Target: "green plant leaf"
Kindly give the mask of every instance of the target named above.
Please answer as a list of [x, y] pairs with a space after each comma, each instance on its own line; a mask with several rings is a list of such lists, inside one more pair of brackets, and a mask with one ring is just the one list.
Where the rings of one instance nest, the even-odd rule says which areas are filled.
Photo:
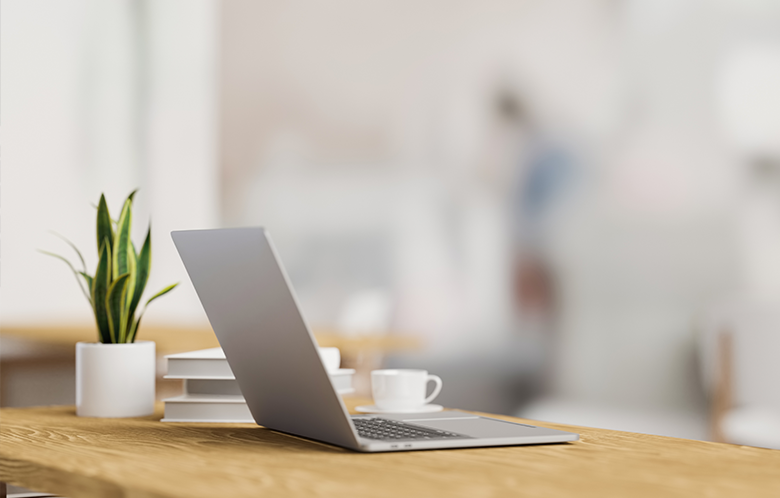
[[175, 283], [168, 286], [164, 288], [150, 298], [146, 303], [143, 310], [131, 328], [131, 333], [129, 342], [134, 342], [142, 318], [145, 312], [148, 307], [149, 303], [174, 289], [179, 283]]
[[146, 302], [145, 307], [149, 305], [149, 303], [174, 289], [178, 284], [178, 282], [173, 284], [172, 284], [164, 288], [154, 295]]
[[108, 318], [108, 313], [106, 299], [109, 287], [111, 283], [111, 265], [110, 244], [107, 237], [100, 246], [98, 267], [92, 280], [91, 293], [94, 313], [100, 336], [102, 343], [112, 343], [116, 342], [111, 330]]
[[90, 303], [92, 306], [92, 300], [90, 295], [84, 287], [82, 282], [79, 278], [79, 274], [83, 273], [78, 271], [74, 267], [69, 260], [62, 256], [57, 254], [39, 249], [38, 251], [43, 254], [57, 258], [66, 263], [73, 273], [77, 280], [78, 285], [82, 292]]
[[135, 340], [140, 322], [143, 315], [143, 311], [139, 316], [137, 320], [133, 319], [130, 324], [128, 336], [128, 343], [133, 343]]
[[129, 275], [128, 284], [125, 302], [123, 304], [127, 312], [129, 313], [129, 307], [134, 297], [137, 275], [137, 256], [134, 248], [132, 242], [128, 245], [127, 258], [127, 272]]
[[110, 256], [113, 252], [114, 233], [112, 223], [107, 205], [104, 194], [101, 194], [100, 200], [98, 205], [97, 220], [97, 235], [98, 255], [101, 251], [101, 246], [104, 241], [108, 240], [108, 253]]
[[127, 283], [127, 288], [125, 294], [125, 299], [122, 304], [123, 308], [123, 318], [125, 322], [124, 328], [126, 332], [126, 337], [130, 332], [132, 324], [134, 320], [135, 310], [130, 308], [132, 302], [135, 298], [136, 283], [137, 275], [137, 256], [131, 242], [129, 254], [128, 255], [128, 271], [129, 277]]
[[132, 198], [135, 192], [135, 190], [128, 198], [123, 206], [117, 226], [117, 230], [113, 247], [112, 248], [112, 270], [113, 278], [117, 279], [119, 275], [125, 274], [130, 272], [130, 255], [134, 256], [130, 236], [132, 221]]
[[126, 273], [121, 275], [111, 283], [106, 297], [106, 301], [109, 326], [111, 331], [112, 337], [115, 338], [117, 343], [125, 343], [127, 338], [126, 315], [126, 297], [128, 280], [130, 275]]
[[128, 343], [133, 343], [135, 340], [139, 326], [140, 326], [141, 319], [143, 316], [143, 312], [139, 315], [138, 319], [133, 322], [130, 327], [129, 337], [128, 339]]
[[[90, 294], [92, 288], [93, 278], [85, 272], [78, 272], [83, 278], [86, 283], [88, 289], [90, 289]], [[90, 304], [92, 304], [91, 293], [90, 295]]]
[[136, 262], [136, 268], [135, 289], [129, 307], [128, 312], [131, 317], [134, 316], [149, 277], [151, 265], [151, 227], [149, 227], [146, 237]]
[[65, 242], [75, 251], [81, 262], [82, 266], [82, 271], [86, 273], [86, 264], [84, 259], [79, 249], [69, 240], [65, 237], [54, 231], [49, 231], [51, 233]]
[[118, 227], [121, 220], [122, 214], [126, 208], [130, 210], [132, 209], [132, 205], [134, 198], [135, 194], [140, 190], [136, 188], [130, 193], [123, 204], [122, 212], [120, 212], [120, 218], [116, 220], [112, 220], [114, 224]]

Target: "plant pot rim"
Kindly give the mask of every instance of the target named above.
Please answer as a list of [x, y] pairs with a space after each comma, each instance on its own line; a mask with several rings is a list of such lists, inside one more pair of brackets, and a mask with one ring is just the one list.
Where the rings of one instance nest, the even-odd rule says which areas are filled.
[[131, 346], [135, 346], [137, 347], [146, 346], [149, 344], [154, 344], [154, 341], [144, 340], [137, 340], [132, 343], [113, 343], [91, 342], [82, 341], [76, 342], [77, 346], [92, 347], [101, 347], [124, 346], [126, 347]]

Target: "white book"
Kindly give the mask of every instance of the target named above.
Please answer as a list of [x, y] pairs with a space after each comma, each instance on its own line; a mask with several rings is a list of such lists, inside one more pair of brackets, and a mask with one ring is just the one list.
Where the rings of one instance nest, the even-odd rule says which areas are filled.
[[341, 395], [354, 393], [354, 389], [352, 383], [353, 376], [355, 373], [355, 369], [347, 369], [341, 368], [333, 372], [329, 372], [329, 376], [336, 391]]
[[[243, 396], [221, 348], [212, 348], [203, 350], [167, 355], [168, 365], [168, 373], [164, 378], [184, 380], [184, 395], [164, 399], [165, 411], [164, 422], [254, 423], [253, 419]], [[352, 379], [355, 369], [339, 369], [329, 373], [332, 383], [339, 394], [353, 394]]]
[[196, 351], [167, 355], [166, 357], [168, 366], [166, 378], [173, 379], [235, 379], [230, 367], [221, 348], [211, 348]]
[[165, 405], [165, 415], [162, 422], [202, 422], [225, 423], [254, 423], [254, 420], [243, 397], [231, 395], [205, 395], [186, 394], [176, 397], [164, 399]]
[[235, 379], [194, 379], [190, 378], [184, 380], [184, 394], [190, 394], [213, 395], [226, 395], [241, 396], [242, 394], [237, 382]]
[[[188, 378], [184, 378], [184, 394], [212, 395], [242, 395], [236, 379]], [[352, 378], [355, 372], [355, 369], [340, 369], [329, 374], [334, 387], [339, 394], [350, 394], [354, 392], [352, 384]]]
[[[163, 422], [195, 422], [228, 423], [253, 423], [254, 420], [235, 380], [227, 379], [185, 379], [185, 394], [178, 396], [164, 399], [165, 411]], [[352, 375], [356, 373], [354, 369], [341, 369], [329, 375], [339, 394], [349, 394], [353, 392], [352, 383]]]
[[[223, 352], [222, 348], [213, 348], [182, 353], [166, 355], [168, 367], [165, 379], [185, 379], [185, 393], [200, 394], [228, 394], [235, 395], [240, 393], [237, 383]], [[349, 394], [355, 391], [352, 386], [352, 377], [355, 373], [355, 369], [340, 369], [328, 372], [335, 388], [339, 394]]]

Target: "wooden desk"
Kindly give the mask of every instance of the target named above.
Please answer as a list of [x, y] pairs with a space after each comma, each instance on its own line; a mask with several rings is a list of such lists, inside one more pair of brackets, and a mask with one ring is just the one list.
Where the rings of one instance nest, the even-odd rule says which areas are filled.
[[[404, 498], [440, 496], [484, 497], [493, 496], [610, 496], [631, 497], [720, 496], [741, 497], [780, 496], [780, 451], [551, 424], [538, 424], [580, 433], [582, 439], [575, 443], [549, 445], [375, 454], [363, 454], [280, 434], [250, 424], [161, 424], [162, 406], [154, 416], [134, 419], [102, 419], [76, 418], [73, 407], [49, 407], [0, 410], [0, 481], [75, 498], [88, 497], [175, 497], [340, 496]], [[351, 406], [362, 400], [352, 400], [347, 403]]]

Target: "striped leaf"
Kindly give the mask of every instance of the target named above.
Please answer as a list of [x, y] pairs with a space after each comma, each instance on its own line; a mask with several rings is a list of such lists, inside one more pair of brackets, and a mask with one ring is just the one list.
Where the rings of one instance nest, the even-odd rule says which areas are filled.
[[129, 307], [133, 299], [136, 286], [137, 272], [137, 257], [134, 246], [131, 241], [127, 255], [127, 272], [129, 275], [127, 287], [126, 298], [123, 304], [126, 314], [129, 313]]
[[128, 311], [128, 315], [132, 321], [144, 290], [148, 280], [151, 266], [151, 228], [149, 227], [147, 234], [140, 252], [137, 257], [136, 264], [135, 287]]
[[81, 275], [85, 282], [88, 289], [90, 289], [90, 297], [89, 295], [90, 304], [92, 304], [91, 294], [91, 290], [93, 281], [93, 277], [89, 275], [85, 272], [78, 272], [80, 276]]
[[130, 331], [128, 335], [128, 343], [132, 343], [135, 341], [139, 325], [140, 325], [141, 319], [143, 315], [143, 311], [139, 316], [137, 320], [133, 320], [129, 328]]
[[137, 255], [134, 246], [131, 241], [131, 250], [128, 256], [128, 262], [130, 262], [129, 275], [125, 300], [123, 303], [124, 309], [125, 330], [127, 331], [127, 338], [129, 336], [135, 316], [135, 310], [130, 308], [133, 301], [136, 297], [135, 295], [137, 275]]
[[80, 251], [70, 240], [56, 232], [50, 230], [50, 234], [51, 233], [65, 242], [75, 251], [81, 263], [83, 272], [86, 272], [86, 264], [84, 259]]
[[177, 283], [172, 284], [164, 288], [154, 295], [146, 302], [145, 307], [149, 305], [152, 301], [158, 298], [172, 290], [178, 285], [178, 281]]
[[129, 274], [126, 273], [121, 275], [110, 284], [106, 298], [106, 303], [109, 326], [112, 335], [116, 343], [125, 343], [127, 338], [126, 315], [126, 299]]
[[108, 252], [110, 256], [112, 253], [112, 248], [114, 239], [114, 235], [112, 223], [106, 201], [105, 197], [102, 193], [101, 196], [98, 207], [97, 218], [97, 235], [98, 255], [101, 251], [101, 246], [107, 239], [108, 243]]
[[113, 247], [112, 248], [112, 267], [113, 278], [117, 279], [119, 275], [125, 274], [130, 272], [130, 255], [134, 256], [130, 237], [130, 233], [132, 222], [132, 197], [134, 193], [126, 200], [121, 212], [117, 225], [117, 230]]
[[82, 292], [90, 303], [92, 304], [91, 296], [84, 287], [82, 282], [78, 275], [82, 272], [78, 272], [73, 266], [69, 260], [62, 256], [57, 254], [42, 250], [38, 250], [43, 254], [51, 256], [61, 260], [70, 268], [77, 280], [78, 285]]
[[110, 241], [106, 238], [100, 246], [98, 267], [92, 280], [91, 293], [94, 313], [100, 336], [102, 343], [112, 343], [116, 342], [115, 338], [112, 333], [108, 317], [107, 302], [107, 297], [109, 286], [111, 282], [111, 258], [109, 250], [110, 246]]
[[142, 312], [139, 316], [137, 321], [133, 325], [131, 329], [131, 333], [129, 342], [133, 342], [137, 334], [137, 331], [144, 313], [148, 307], [149, 303], [174, 289], [179, 283], [175, 283], [168, 286], [164, 288], [150, 298], [146, 303]]

